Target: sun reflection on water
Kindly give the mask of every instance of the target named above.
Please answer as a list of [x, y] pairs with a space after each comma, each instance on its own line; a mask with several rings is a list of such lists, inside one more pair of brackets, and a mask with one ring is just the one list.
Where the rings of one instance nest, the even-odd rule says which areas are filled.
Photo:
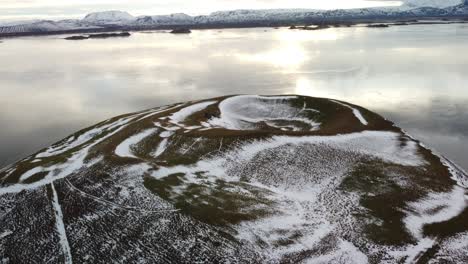
[[235, 53], [234, 56], [242, 62], [267, 64], [280, 69], [285, 73], [298, 71], [304, 63], [313, 59], [321, 51], [306, 49], [305, 47], [308, 42], [333, 41], [339, 39], [340, 35], [335, 29], [331, 29], [316, 31], [307, 31], [282, 29], [277, 31], [274, 35], [276, 41], [276, 45], [267, 51], [256, 52], [252, 53]]

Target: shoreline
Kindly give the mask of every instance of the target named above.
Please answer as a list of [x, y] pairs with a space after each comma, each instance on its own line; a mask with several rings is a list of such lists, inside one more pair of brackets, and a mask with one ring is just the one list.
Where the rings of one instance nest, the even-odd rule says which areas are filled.
[[53, 31], [31, 32], [0, 33], [0, 40], [4, 39], [20, 37], [51, 36], [57, 35], [82, 34], [121, 32], [140, 32], [156, 30], [172, 30], [180, 28], [185, 28], [193, 30], [225, 29], [248, 28], [275, 28], [296, 26], [298, 30], [303, 30], [311, 26], [317, 26], [323, 29], [337, 27], [354, 27], [359, 25], [363, 25], [372, 28], [374, 24], [388, 25], [388, 27], [395, 26], [426, 25], [464, 24], [468, 23], [468, 17], [414, 17], [406, 18], [399, 17], [392, 19], [360, 19], [338, 20], [323, 20], [319, 21], [315, 19], [306, 21], [290, 22], [258, 22], [254, 23], [250, 22], [242, 23], [223, 23], [209, 24], [187, 25], [182, 24], [176, 25], [133, 26], [111, 26], [103, 28], [96, 28]]

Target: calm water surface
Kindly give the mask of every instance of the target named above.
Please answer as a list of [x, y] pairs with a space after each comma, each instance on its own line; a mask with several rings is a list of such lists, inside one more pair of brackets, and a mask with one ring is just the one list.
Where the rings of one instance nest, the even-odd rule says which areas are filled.
[[30, 154], [80, 129], [117, 115], [176, 102], [232, 94], [299, 94], [340, 99], [369, 108], [396, 122], [411, 134], [468, 169], [468, 25], [428, 25], [422, 26], [392, 27], [385, 29], [347, 28], [318, 31], [291, 31], [287, 29], [240, 29], [195, 31], [192, 35], [173, 35], [161, 32], [149, 33], [135, 33], [131, 38], [81, 41], [66, 41], [56, 36], [8, 39], [0, 43], [0, 167]]

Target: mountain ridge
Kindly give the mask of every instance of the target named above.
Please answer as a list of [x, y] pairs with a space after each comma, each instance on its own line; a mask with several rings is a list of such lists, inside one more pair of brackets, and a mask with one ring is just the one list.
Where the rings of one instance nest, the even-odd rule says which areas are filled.
[[[379, 8], [342, 9], [330, 10], [298, 9], [274, 9], [258, 10], [244, 9], [213, 12], [208, 15], [191, 16], [184, 13], [177, 13], [166, 15], [142, 16], [133, 16], [127, 12], [121, 11], [107, 11], [90, 13], [82, 19], [69, 19], [56, 21], [48, 20], [38, 20], [30, 22], [24, 22], [16, 24], [11, 22], [5, 25], [0, 25], [0, 37], [20, 35], [51, 34], [100, 31], [127, 30], [168, 29], [174, 27], [211, 28], [234, 27], [287, 26], [291, 24], [338, 23], [380, 22], [391, 20], [421, 19], [432, 18], [457, 18], [468, 19], [468, 0], [454, 6], [444, 7], [439, 4], [434, 7], [413, 5], [409, 8], [393, 8], [389, 7]], [[427, 2], [423, 0], [415, 3], [422, 3]]]

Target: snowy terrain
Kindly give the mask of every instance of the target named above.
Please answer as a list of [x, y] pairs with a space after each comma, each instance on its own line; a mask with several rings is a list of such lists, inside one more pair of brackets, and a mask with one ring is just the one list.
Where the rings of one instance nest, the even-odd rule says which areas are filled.
[[[279, 128], [284, 131], [288, 130], [297, 131], [305, 130], [317, 130], [320, 126], [320, 124], [309, 118], [310, 112], [314, 113], [318, 113], [319, 111], [307, 108], [305, 104], [301, 110], [284, 104], [277, 103], [279, 101], [296, 97], [272, 97], [250, 96], [238, 96], [223, 101], [219, 106], [221, 114], [219, 118], [214, 118], [208, 121], [212, 125], [234, 130], [260, 130], [259, 123], [263, 122], [270, 127]], [[288, 120], [291, 124], [284, 124], [283, 120]]]
[[118, 24], [122, 25], [130, 23], [136, 19], [136, 18], [129, 14], [130, 13], [119, 11], [107, 11], [103, 12], [99, 12], [93, 13], [86, 15], [84, 19], [81, 21], [86, 22], [92, 24], [100, 25], [111, 24]]
[[165, 15], [151, 16], [143, 16], [138, 18], [135, 22], [136, 25], [146, 26], [151, 25], [187, 25], [195, 23], [195, 18], [183, 13], [178, 13], [176, 14]]
[[468, 259], [468, 175], [454, 164], [427, 148], [382, 117], [358, 106], [339, 101], [299, 96], [265, 96], [243, 95], [170, 105], [113, 118], [81, 131], [31, 156], [0, 170], [0, 263], [46, 262], [81, 263], [112, 262], [118, 263], [350, 263], [466, 263]]
[[87, 15], [82, 19], [64, 20], [58, 21], [40, 20], [17, 22], [11, 22], [0, 24], [0, 35], [33, 34], [74, 31], [111, 30], [131, 30], [185, 26], [192, 27], [220, 27], [228, 25], [252, 25], [268, 26], [272, 24], [288, 25], [292, 23], [317, 23], [327, 21], [341, 21], [378, 20], [393, 19], [399, 20], [433, 17], [437, 18], [446, 17], [456, 17], [468, 15], [468, 2], [463, 3], [459, 0], [407, 0], [401, 7], [394, 7], [328, 10], [294, 9], [250, 10], [238, 10], [214, 12], [208, 15], [196, 16], [191, 16], [181, 13], [165, 15], [135, 17], [124, 11], [109, 11], [92, 13]]

